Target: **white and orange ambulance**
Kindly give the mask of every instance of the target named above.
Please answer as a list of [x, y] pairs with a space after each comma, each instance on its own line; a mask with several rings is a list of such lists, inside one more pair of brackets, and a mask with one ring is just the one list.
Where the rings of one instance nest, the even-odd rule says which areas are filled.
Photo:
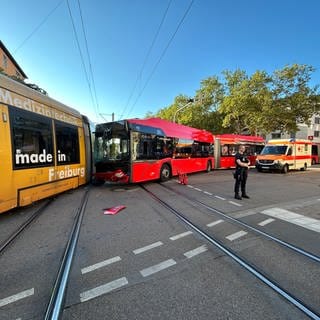
[[311, 141], [302, 139], [275, 139], [273, 140], [269, 140], [261, 152], [257, 157], [256, 162], [256, 167], [259, 172], [266, 170], [270, 171], [273, 170], [277, 170], [286, 173], [290, 170], [300, 169], [301, 170], [306, 170], [311, 164], [311, 153], [312, 145]]

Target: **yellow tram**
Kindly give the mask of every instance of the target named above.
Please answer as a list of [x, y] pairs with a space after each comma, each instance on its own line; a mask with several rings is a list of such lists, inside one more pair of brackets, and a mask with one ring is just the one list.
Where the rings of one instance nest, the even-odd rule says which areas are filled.
[[91, 146], [90, 127], [88, 119], [77, 111], [31, 88], [4, 75], [0, 74], [0, 213], [16, 207], [28, 205], [35, 201], [48, 197], [79, 186], [88, 182], [91, 176]]

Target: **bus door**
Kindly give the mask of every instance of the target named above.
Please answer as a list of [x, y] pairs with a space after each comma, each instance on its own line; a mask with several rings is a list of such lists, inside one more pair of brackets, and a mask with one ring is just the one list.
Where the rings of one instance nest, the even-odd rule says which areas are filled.
[[14, 190], [13, 180], [12, 173], [13, 175], [12, 164], [11, 140], [10, 129], [10, 124], [9, 119], [8, 108], [0, 103], [0, 181], [3, 181], [0, 185], [0, 212], [8, 210], [16, 206], [17, 204], [16, 192]]

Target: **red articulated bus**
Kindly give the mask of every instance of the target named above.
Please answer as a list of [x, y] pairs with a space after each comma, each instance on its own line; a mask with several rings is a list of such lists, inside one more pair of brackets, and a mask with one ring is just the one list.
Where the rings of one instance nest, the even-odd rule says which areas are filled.
[[320, 163], [320, 143], [312, 143], [312, 153], [311, 157], [312, 161], [312, 165]]
[[107, 181], [125, 183], [134, 183], [160, 179], [161, 181], [165, 181], [176, 175], [196, 172], [201, 171], [209, 171], [214, 167], [213, 148], [214, 137], [211, 132], [174, 123], [157, 118], [151, 118], [147, 119], [129, 119], [95, 125], [94, 155], [95, 171], [94, 176], [97, 183]]
[[260, 153], [263, 148], [265, 144], [265, 140], [261, 137], [257, 136], [253, 136], [230, 134], [223, 134], [219, 135], [214, 135], [214, 145], [215, 153], [214, 151], [215, 161], [215, 168], [230, 168], [235, 167], [235, 159], [234, 157], [237, 152], [240, 144], [246, 145], [246, 152], [252, 166], [256, 165], [255, 164], [256, 156]]

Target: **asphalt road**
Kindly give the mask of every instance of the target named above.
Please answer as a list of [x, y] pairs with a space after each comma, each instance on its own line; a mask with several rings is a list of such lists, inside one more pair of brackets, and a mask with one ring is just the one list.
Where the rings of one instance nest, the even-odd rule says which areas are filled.
[[[147, 194], [139, 185], [120, 186], [106, 184], [91, 189], [69, 281], [62, 319], [308, 319], [301, 312], [188, 227], [169, 211]], [[320, 257], [320, 212], [319, 207], [320, 171], [313, 170], [292, 172], [286, 174], [258, 173], [252, 169], [248, 179], [248, 193], [251, 198], [238, 201], [233, 198], [233, 180], [231, 171], [215, 171], [188, 176], [188, 185], [181, 185], [174, 179], [164, 184], [172, 190], [151, 182], [145, 186], [255, 266], [320, 313], [320, 272], [319, 263], [308, 260], [286, 249], [215, 214], [193, 202], [195, 199], [303, 249]], [[79, 189], [59, 196], [33, 224], [0, 256], [2, 273], [0, 280], [0, 319], [42, 319], [77, 207], [85, 190]], [[0, 216], [0, 240], [32, 211], [40, 204]], [[103, 215], [103, 209], [120, 205], [127, 207], [115, 215]]]

